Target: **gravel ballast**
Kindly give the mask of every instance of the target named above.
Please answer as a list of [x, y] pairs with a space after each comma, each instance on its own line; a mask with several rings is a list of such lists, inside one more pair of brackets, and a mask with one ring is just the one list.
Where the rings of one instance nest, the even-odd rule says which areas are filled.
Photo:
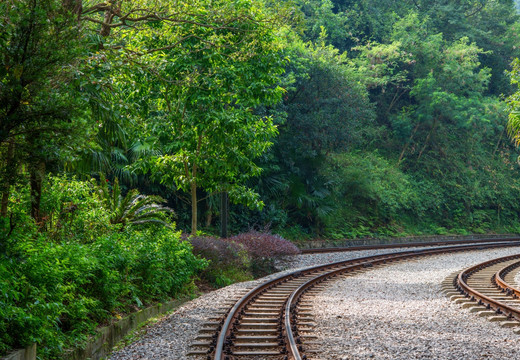
[[395, 264], [341, 279], [330, 284], [314, 298], [317, 342], [323, 344], [319, 348], [320, 360], [337, 359], [505, 359], [520, 359], [519, 337], [509, 328], [502, 328], [451, 302], [441, 292], [441, 282], [451, 273], [489, 259], [520, 252], [519, 248], [446, 255]]
[[[519, 338], [510, 329], [506, 329], [470, 313], [449, 301], [441, 292], [441, 282], [452, 272], [492, 258], [520, 252], [520, 248], [505, 249], [446, 255], [395, 264], [367, 271], [360, 274], [332, 282], [314, 298], [317, 342], [321, 343], [318, 354], [321, 360], [350, 359], [502, 359], [520, 357]], [[112, 354], [111, 360], [136, 359], [188, 359], [189, 345], [195, 339], [202, 324], [210, 318], [219, 307], [226, 307], [230, 299], [238, 297], [265, 279], [237, 284], [206, 294], [186, 304], [147, 328], [145, 334], [136, 342]], [[330, 262], [382, 253], [394, 252], [389, 250], [298, 255], [278, 265], [287, 271]], [[277, 273], [267, 278], [281, 275]]]

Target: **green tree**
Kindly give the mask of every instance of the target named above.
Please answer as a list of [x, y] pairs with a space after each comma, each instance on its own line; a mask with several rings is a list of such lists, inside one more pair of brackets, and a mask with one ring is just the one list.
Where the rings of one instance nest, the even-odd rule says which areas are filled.
[[[9, 194], [10, 187], [15, 180], [16, 162], [26, 162], [30, 180], [32, 196], [31, 213], [35, 219], [40, 220], [39, 207], [42, 184], [47, 169], [53, 161], [60, 160], [67, 156], [73, 146], [81, 141], [81, 133], [85, 132], [86, 121], [82, 114], [82, 106], [78, 99], [74, 82], [75, 71], [73, 66], [82, 53], [80, 38], [81, 28], [70, 4], [54, 0], [24, 1], [5, 1], [0, 4], [0, 18], [2, 29], [0, 40], [0, 144], [6, 155], [5, 161], [1, 164], [4, 176], [1, 180], [3, 205]], [[6, 215], [4, 206], [2, 206], [2, 215]]]
[[345, 152], [327, 157], [326, 162], [320, 170], [325, 178], [330, 179], [332, 184], [331, 196], [326, 200], [334, 210], [322, 217], [329, 236], [354, 237], [360, 235], [365, 236], [369, 234], [369, 229], [378, 226], [386, 227], [394, 224], [399, 217], [413, 209], [417, 210], [417, 191], [409, 177], [401, 172], [395, 165], [376, 153], [366, 152]]
[[275, 204], [289, 215], [290, 221], [300, 224], [307, 230], [319, 227], [319, 220], [332, 209], [326, 199], [330, 192], [330, 181], [322, 176], [319, 171], [329, 153], [345, 151], [361, 146], [377, 136], [377, 129], [374, 125], [374, 110], [369, 101], [367, 89], [360, 80], [358, 71], [349, 60], [346, 53], [342, 53], [331, 45], [326, 45], [327, 33], [323, 30], [318, 44], [303, 41], [294, 33], [286, 33], [287, 41], [290, 45], [285, 50], [286, 56], [290, 59], [284, 79], [284, 86], [287, 90], [283, 103], [272, 111], [278, 116], [280, 134], [276, 140], [269, 160], [262, 165], [268, 169], [261, 180], [264, 195], [271, 205]]
[[[516, 91], [516, 92], [509, 96], [507, 100], [509, 108], [508, 127], [508, 131], [510, 136], [514, 142], [516, 146], [520, 146], [520, 91]], [[515, 59], [512, 64], [513, 68], [511, 72], [511, 81], [516, 87], [520, 82], [520, 59]]]
[[0, 143], [4, 142], [15, 133], [26, 133], [32, 130], [31, 124], [50, 122], [52, 118], [67, 119], [66, 112], [71, 109], [62, 97], [68, 91], [66, 79], [70, 74], [66, 67], [77, 57], [77, 40], [79, 36], [79, 27], [72, 13], [64, 7], [61, 2], [50, 0], [28, 1], [5, 1], [0, 4], [2, 31], [0, 38], [1, 61], [0, 74], [0, 113], [2, 120], [0, 126]]
[[[281, 98], [282, 89], [276, 85], [283, 68], [283, 61], [276, 33], [276, 16], [268, 13], [260, 3], [245, 1], [201, 2], [196, 4], [188, 3], [185, 17], [172, 26], [165, 22], [151, 28], [149, 32], [141, 32], [137, 40], [141, 49], [136, 60], [146, 72], [146, 80], [141, 91], [155, 98], [155, 104], [148, 104], [147, 115], [152, 122], [147, 128], [148, 134], [156, 137], [161, 145], [162, 154], [140, 164], [146, 171], [151, 170], [162, 183], [189, 194], [192, 211], [192, 233], [197, 231], [197, 204], [199, 200], [197, 190], [201, 189], [210, 194], [224, 191], [228, 192], [232, 201], [244, 203], [249, 206], [261, 206], [261, 201], [253, 191], [244, 187], [245, 179], [258, 174], [260, 170], [253, 161], [269, 147], [276, 130], [270, 118], [256, 114], [254, 110], [256, 106], [274, 104]], [[146, 50], [161, 45], [159, 49], [151, 51]]]
[[322, 32], [325, 31], [327, 35], [327, 42], [341, 49], [346, 49], [347, 44], [352, 33], [349, 34], [347, 24], [347, 17], [342, 13], [334, 11], [334, 3], [330, 0], [300, 0], [295, 3], [300, 4], [300, 8], [305, 17], [304, 40], [319, 41]]

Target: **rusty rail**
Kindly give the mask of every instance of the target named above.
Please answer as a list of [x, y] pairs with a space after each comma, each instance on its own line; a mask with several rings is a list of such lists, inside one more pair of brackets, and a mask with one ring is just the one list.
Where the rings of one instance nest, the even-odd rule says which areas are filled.
[[513, 295], [514, 294], [513, 298], [514, 297], [520, 298], [520, 289], [517, 288], [511, 285], [505, 281], [505, 276], [510, 272], [516, 268], [520, 267], [520, 261], [519, 261], [506, 267], [500, 270], [497, 274], [495, 278], [496, 284], [507, 292]]
[[[460, 291], [471, 298], [479, 301], [479, 304], [484, 305], [495, 310], [498, 314], [503, 313], [508, 315], [508, 316], [520, 321], [520, 308], [512, 307], [498, 300], [484, 294], [468, 285], [467, 280], [474, 274], [490, 266], [498, 263], [520, 258], [520, 254], [513, 255], [490, 260], [471, 267], [461, 272], [457, 277], [457, 282]], [[497, 279], [496, 274], [492, 276]]]

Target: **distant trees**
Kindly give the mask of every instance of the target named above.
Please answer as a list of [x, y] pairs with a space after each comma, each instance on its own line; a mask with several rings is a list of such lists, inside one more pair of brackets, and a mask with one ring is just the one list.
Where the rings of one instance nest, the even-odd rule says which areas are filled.
[[[499, 95], [510, 91], [504, 73], [510, 58], [519, 52], [515, 44], [519, 16], [514, 10], [512, 1], [416, 1], [412, 2], [331, 0], [327, 1], [297, 1], [305, 19], [301, 37], [310, 51], [293, 50], [288, 68], [285, 88], [289, 90], [277, 114], [286, 113], [265, 175], [259, 184], [261, 190], [268, 184], [276, 184], [262, 193], [271, 198], [268, 211], [283, 223], [296, 224], [305, 232], [343, 236], [369, 234], [373, 231], [394, 232], [408, 226], [435, 229], [437, 221], [439, 228], [467, 227], [478, 230], [515, 219], [514, 213], [519, 207], [510, 205], [516, 191], [511, 187], [515, 180], [508, 181], [518, 170], [511, 165], [512, 150], [504, 141], [505, 111]], [[401, 197], [385, 189], [399, 183]], [[497, 191], [501, 186], [511, 189], [509, 193]], [[293, 37], [288, 36], [288, 43], [299, 44]], [[388, 176], [369, 176], [366, 171]], [[315, 51], [313, 60], [307, 60], [311, 51]], [[330, 164], [350, 167], [344, 170]], [[344, 177], [335, 177], [334, 169]]]
[[[277, 138], [272, 152], [277, 169], [271, 167], [266, 176], [278, 179], [280, 183], [277, 187], [280, 193], [271, 198], [271, 205], [275, 203], [290, 214], [293, 218], [314, 226], [320, 214], [328, 213], [332, 208], [323, 201], [330, 193], [328, 186], [329, 181], [321, 176], [319, 170], [327, 156], [333, 152], [348, 151], [373, 135], [374, 112], [365, 86], [358, 81], [359, 76], [346, 55], [325, 42], [327, 34], [323, 28], [320, 42], [316, 44], [303, 42], [297, 38], [295, 34], [288, 34], [290, 44], [285, 51], [290, 60], [284, 80], [284, 86], [288, 90], [283, 102], [274, 112], [278, 117], [280, 134]], [[286, 118], [279, 119], [282, 112], [286, 114]]]
[[[516, 91], [507, 99], [509, 107], [509, 111], [508, 128], [509, 134], [517, 147], [520, 145], [520, 91]], [[512, 84], [516, 85], [520, 84], [520, 60], [516, 58], [513, 62], [513, 68], [511, 72], [511, 80]]]

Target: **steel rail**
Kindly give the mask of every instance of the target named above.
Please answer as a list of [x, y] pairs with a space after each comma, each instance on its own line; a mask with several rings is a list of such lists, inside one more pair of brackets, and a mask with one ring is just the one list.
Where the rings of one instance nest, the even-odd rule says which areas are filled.
[[507, 240], [504, 242], [496, 242], [484, 244], [460, 245], [454, 246], [440, 247], [432, 249], [412, 250], [393, 253], [389, 253], [346, 260], [311, 267], [277, 277], [269, 281], [257, 286], [237, 301], [228, 314], [223, 324], [216, 343], [214, 356], [214, 360], [224, 360], [225, 355], [224, 350], [228, 338], [231, 334], [232, 328], [232, 324], [236, 322], [248, 303], [262, 292], [276, 285], [288, 280], [300, 277], [306, 274], [331, 268], [336, 268], [335, 270], [312, 279], [303, 284], [289, 296], [289, 300], [285, 303], [285, 311], [283, 315], [286, 341], [289, 345], [289, 359], [301, 360], [298, 347], [297, 342], [294, 338], [290, 316], [291, 314], [291, 306], [295, 306], [295, 302], [304, 291], [318, 282], [337, 273], [359, 269], [378, 264], [415, 257], [440, 254], [442, 253], [475, 250], [481, 250], [491, 248], [520, 246], [520, 241], [513, 242]]
[[517, 262], [506, 267], [497, 272], [495, 279], [497, 285], [504, 290], [509, 293], [512, 294], [518, 298], [520, 298], [520, 289], [517, 288], [511, 285], [505, 281], [505, 276], [510, 272], [516, 268], [520, 267], [520, 261]]
[[[286, 330], [286, 334], [290, 348], [290, 352], [293, 356], [295, 360], [302, 360], [302, 359], [299, 353], [300, 349], [293, 327], [291, 316], [299, 299], [304, 293], [315, 285], [322, 282], [328, 278], [333, 277], [346, 272], [358, 270], [358, 269], [363, 267], [363, 263], [361, 263], [327, 273], [312, 279], [303, 284], [291, 294], [286, 304], [284, 312], [284, 323]], [[451, 248], [428, 249], [423, 252], [415, 252], [411, 254], [398, 256], [384, 260], [376, 260], [371, 262], [371, 264], [376, 265], [391, 260], [400, 261], [409, 258], [423, 256], [429, 256], [449, 252], [466, 250], [468, 246], [461, 250], [459, 246], [457, 251]], [[475, 246], [480, 249], [481, 245]], [[402, 253], [393, 253], [399, 255]]]
[[319, 253], [336, 252], [357, 251], [379, 249], [407, 248], [414, 247], [447, 246], [478, 243], [482, 244], [485, 243], [496, 243], [520, 241], [520, 237], [512, 237], [510, 238], [498, 239], [488, 238], [490, 239], [460, 240], [447, 240], [428, 242], [416, 242], [392, 244], [365, 245], [342, 247], [313, 248], [309, 249], [300, 249], [302, 254], [310, 254]]
[[[309, 273], [322, 270], [327, 268], [336, 266], [348, 262], [352, 263], [375, 258], [384, 257], [393, 254], [380, 254], [382, 255], [371, 256], [354, 259], [351, 259], [328, 264], [315, 266], [311, 267], [284, 275], [282, 275], [257, 286], [251, 290], [238, 301], [233, 306], [225, 320], [218, 338], [216, 346], [214, 359], [218, 360], [222, 360], [224, 355], [225, 355], [223, 351], [226, 339], [230, 334], [231, 330], [231, 326], [247, 303], [253, 298], [261, 292], [275, 285], [287, 280], [302, 276], [305, 273]], [[414, 253], [414, 251], [409, 251], [405, 253]]]
[[513, 255], [490, 260], [471, 267], [461, 272], [457, 277], [457, 283], [464, 294], [472, 297], [472, 299], [478, 299], [480, 304], [485, 304], [487, 307], [492, 308], [499, 313], [504, 313], [520, 321], [520, 308], [512, 307], [500, 301], [486, 295], [468, 285], [467, 281], [471, 275], [485, 268], [498, 263], [515, 259], [520, 257], [520, 254]]
[[383, 260], [380, 259], [375, 261], [371, 260], [367, 262], [358, 263], [344, 267], [316, 277], [299, 286], [289, 297], [286, 303], [284, 311], [284, 325], [287, 341], [289, 345], [289, 352], [294, 360], [302, 360], [300, 353], [301, 348], [299, 348], [295, 329], [293, 329], [294, 324], [292, 316], [293, 316], [297, 303], [302, 295], [309, 289], [327, 279], [349, 271], [353, 271], [364, 268], [366, 264], [374, 265], [376, 263], [391, 261], [395, 258], [387, 258]]
[[[340, 261], [332, 263], [314, 266], [284, 275], [282, 275], [257, 286], [251, 290], [238, 301], [237, 301], [228, 314], [221, 329], [215, 349], [214, 360], [222, 360], [225, 354], [223, 350], [226, 342], [226, 338], [230, 335], [233, 323], [235, 322], [247, 303], [261, 292], [287, 280], [299, 277], [305, 274], [322, 270], [333, 267], [341, 266], [345, 264], [353, 264], [362, 263], [357, 267], [365, 267], [369, 264], [373, 264], [374, 261], [381, 260], [382, 263], [396, 256], [396, 254], [402, 257], [406, 255], [412, 256], [424, 250], [412, 250], [408, 251], [395, 253], [388, 253]], [[505, 246], [513, 246], [508, 244]]]

